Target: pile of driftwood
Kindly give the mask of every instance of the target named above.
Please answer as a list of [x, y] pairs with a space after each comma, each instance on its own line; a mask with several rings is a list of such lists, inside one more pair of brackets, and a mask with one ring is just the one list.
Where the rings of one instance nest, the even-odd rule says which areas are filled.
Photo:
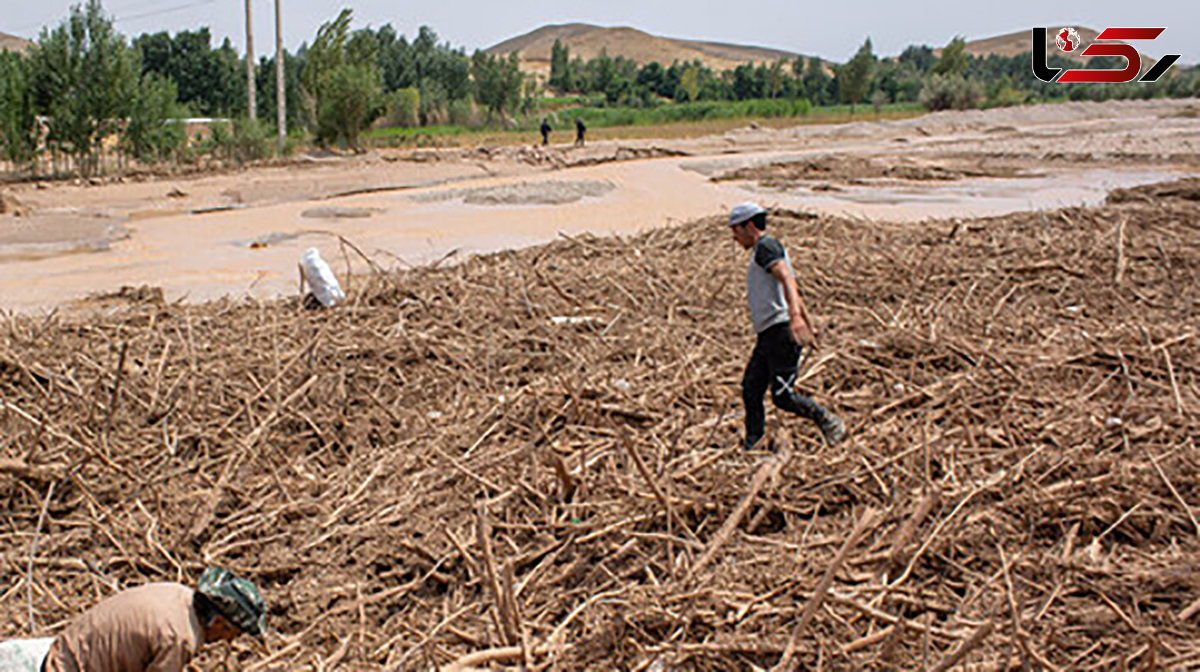
[[157, 580], [194, 581], [205, 564], [227, 565], [258, 582], [271, 604], [265, 647], [240, 641], [205, 654], [201, 670], [392, 670], [518, 666], [534, 669], [949, 669], [960, 663], [992, 669], [1174, 669], [1200, 666], [1200, 484], [1197, 480], [1200, 384], [1200, 205], [1177, 188], [1100, 207], [904, 226], [773, 213], [773, 230], [786, 243], [825, 342], [808, 357], [800, 385], [847, 419], [851, 438], [835, 449], [822, 445], [809, 423], [769, 412], [767, 450], [747, 453], [740, 446], [740, 376], [751, 346], [742, 280], [747, 259], [718, 217], [628, 238], [565, 237], [541, 247], [474, 258], [455, 266], [353, 277], [347, 304], [330, 311], [303, 310], [300, 301], [174, 305], [136, 292], [122, 309], [84, 317], [7, 317], [0, 330], [0, 636], [46, 635], [116, 588]]

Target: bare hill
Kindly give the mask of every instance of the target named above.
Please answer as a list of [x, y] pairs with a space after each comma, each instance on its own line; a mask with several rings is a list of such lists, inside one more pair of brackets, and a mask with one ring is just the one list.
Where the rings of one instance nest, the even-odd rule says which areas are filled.
[[686, 61], [699, 60], [707, 66], [717, 70], [730, 69], [744, 63], [794, 59], [798, 54], [777, 49], [662, 37], [629, 27], [603, 27], [578, 23], [544, 26], [526, 34], [506, 40], [487, 49], [490, 54], [504, 54], [519, 51], [523, 70], [544, 74], [549, 73], [551, 50], [556, 39], [569, 48], [572, 56], [578, 56], [586, 60], [597, 57], [605, 50], [610, 57], [622, 56], [640, 63], [655, 61], [667, 65], [677, 60]]
[[14, 51], [23, 53], [28, 50], [31, 42], [23, 38], [5, 33], [0, 32], [0, 51]]

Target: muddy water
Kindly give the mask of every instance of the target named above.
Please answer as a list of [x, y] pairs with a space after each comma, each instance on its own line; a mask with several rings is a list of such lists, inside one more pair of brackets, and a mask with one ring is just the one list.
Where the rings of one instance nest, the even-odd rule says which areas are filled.
[[[927, 218], [968, 217], [1100, 202], [1109, 189], [1171, 178], [1170, 172], [1136, 171], [1059, 170], [1034, 178], [962, 180], [948, 183], [891, 186], [853, 185], [836, 192], [764, 190], [751, 183], [712, 183], [692, 158], [670, 158], [611, 164], [537, 174], [459, 181], [450, 186], [358, 195], [322, 202], [337, 205], [328, 217], [313, 216], [313, 201], [293, 201], [201, 215], [178, 213], [127, 222], [130, 236], [94, 253], [0, 260], [0, 308], [37, 312], [98, 292], [114, 291], [125, 285], [160, 285], [168, 300], [204, 301], [226, 295], [271, 298], [296, 292], [298, 261], [306, 247], [317, 247], [341, 275], [345, 269], [366, 270], [356, 260], [344, 258], [336, 235], [344, 236], [386, 267], [421, 264], [453, 254], [454, 258], [548, 241], [563, 233], [628, 233], [719, 213], [746, 199], [804, 211], [898, 221], [919, 221]], [[470, 198], [473, 194], [518, 194], [500, 201]], [[339, 217], [338, 211], [370, 216]]]

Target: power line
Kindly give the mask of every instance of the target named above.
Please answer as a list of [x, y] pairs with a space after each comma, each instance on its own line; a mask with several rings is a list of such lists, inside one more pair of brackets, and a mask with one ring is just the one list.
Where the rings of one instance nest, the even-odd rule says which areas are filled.
[[164, 14], [199, 6], [213, 4], [216, 0], [201, 0], [197, 2], [187, 3], [159, 10], [137, 14], [130, 16], [114, 16], [114, 20], [118, 22], [130, 21]]
[[[109, 12], [115, 22], [135, 20], [173, 12], [203, 5], [213, 4], [216, 0], [200, 0], [197, 1], [128, 16], [123, 16], [113, 12]], [[32, 29], [39, 29], [51, 26], [55, 24], [54, 20], [36, 22], [7, 29], [19, 33]], [[160, 0], [149, 0], [140, 2], [135, 2], [125, 6], [126, 10], [134, 8], [161, 4]]]

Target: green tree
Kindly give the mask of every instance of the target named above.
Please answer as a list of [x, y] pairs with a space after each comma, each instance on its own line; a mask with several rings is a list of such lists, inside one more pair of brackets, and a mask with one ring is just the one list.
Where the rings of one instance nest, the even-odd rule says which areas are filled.
[[306, 55], [301, 78], [307, 104], [314, 121], [317, 141], [322, 144], [340, 142], [357, 151], [360, 133], [385, 112], [386, 102], [383, 97], [384, 80], [379, 64], [381, 50], [379, 36], [367, 29], [349, 33], [353, 14], [349, 8], [342, 10], [335, 19], [322, 25]]
[[831, 79], [821, 59], [813, 55], [809, 60], [803, 76], [803, 88], [805, 94], [814, 105], [825, 105], [831, 102], [830, 91]]
[[244, 72], [244, 64], [227, 39], [219, 49], [212, 49], [210, 30], [206, 27], [193, 31], [182, 31], [172, 36], [165, 32], [142, 35], [134, 39], [133, 46], [140, 52], [142, 73], [155, 73], [171, 79], [178, 88], [179, 101], [187, 105], [196, 113], [204, 115], [230, 115], [236, 112], [244, 112], [246, 98]]
[[344, 65], [346, 61], [345, 49], [353, 14], [351, 9], [345, 7], [333, 21], [327, 22], [320, 27], [312, 44], [307, 51], [304, 70], [301, 75], [305, 104], [311, 124], [315, 124], [321, 103], [321, 85], [327, 74]]
[[684, 68], [680, 77], [680, 81], [676, 96], [676, 100], [680, 102], [688, 102], [698, 100], [699, 93], [701, 85], [700, 78], [700, 67], [693, 65]]
[[786, 77], [783, 60], [778, 60], [769, 67], [765, 69], [766, 79], [763, 92], [768, 98], [778, 98], [784, 89]]
[[[289, 133], [307, 128], [309, 119], [305, 100], [306, 96], [301, 81], [305, 60], [305, 49], [295, 54], [284, 51], [285, 123]], [[275, 120], [277, 103], [277, 82], [274, 56], [260, 60], [260, 66], [256, 70], [258, 118], [265, 120]], [[231, 115], [240, 117], [239, 105], [234, 105]], [[243, 92], [238, 100], [239, 104], [247, 99]]]
[[569, 90], [570, 82], [569, 72], [570, 64], [569, 48], [561, 44], [560, 40], [556, 39], [552, 47], [551, 54], [551, 64], [548, 84], [564, 92]]
[[836, 77], [839, 89], [844, 99], [851, 104], [852, 114], [856, 104], [863, 100], [869, 89], [876, 64], [876, 58], [873, 53], [871, 41], [868, 37], [852, 59], [846, 64], [838, 69]]
[[933, 51], [933, 49], [925, 45], [910, 45], [902, 51], [897, 60], [901, 63], [911, 67], [923, 75], [931, 70], [938, 60]]
[[956, 36], [942, 51], [941, 56], [933, 68], [933, 72], [940, 75], [964, 76], [969, 66], [969, 57], [965, 50], [965, 40], [960, 36]]
[[104, 12], [99, 0], [88, 0], [87, 6], [72, 6], [69, 17], [53, 30], [44, 29], [30, 52], [36, 101], [39, 111], [47, 115], [47, 139], [52, 146], [75, 156], [78, 170], [88, 176], [101, 168], [99, 151], [106, 137], [118, 131], [130, 108], [138, 81], [137, 54], [114, 29], [112, 21]]
[[472, 57], [471, 75], [474, 83], [476, 101], [488, 111], [489, 122], [497, 115], [502, 125], [506, 122], [506, 112], [515, 112], [521, 102], [524, 84], [524, 76], [519, 69], [519, 55], [514, 51], [506, 57], [492, 55], [477, 50]]
[[324, 73], [318, 85], [320, 92], [320, 104], [317, 111], [318, 124], [317, 141], [323, 144], [342, 142], [348, 147], [357, 150], [360, 133], [384, 113], [381, 78], [378, 71], [373, 65], [339, 65]]
[[667, 73], [658, 62], [653, 61], [644, 65], [638, 72], [635, 82], [638, 87], [644, 88], [652, 92], [656, 95], [665, 97], [670, 94], [666, 87]]
[[175, 82], [152, 72], [144, 75], [131, 106], [127, 127], [123, 139], [126, 150], [143, 162], [159, 162], [177, 156], [177, 152], [186, 145], [187, 135], [183, 120], [185, 109], [177, 102], [178, 96]]
[[18, 166], [31, 162], [35, 155], [38, 143], [38, 130], [32, 85], [30, 79], [30, 65], [27, 59], [17, 53], [0, 51], [0, 151], [2, 156]]

